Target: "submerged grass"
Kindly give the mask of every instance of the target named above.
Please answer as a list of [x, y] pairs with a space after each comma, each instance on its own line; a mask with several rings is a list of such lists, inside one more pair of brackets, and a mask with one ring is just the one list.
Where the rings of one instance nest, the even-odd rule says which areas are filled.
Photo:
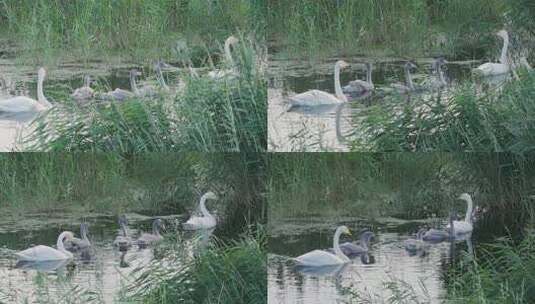
[[[122, 301], [128, 303], [226, 303], [267, 303], [267, 283], [265, 241], [264, 233], [261, 228], [255, 235], [249, 234], [242, 236], [238, 241], [216, 241], [192, 260], [180, 255], [173, 257], [162, 264], [157, 262], [151, 265], [130, 287]], [[172, 246], [181, 244], [169, 244]]]
[[[26, 140], [27, 149], [41, 151], [115, 151], [131, 153], [177, 151], [204, 151], [209, 152], [234, 151], [265, 151], [267, 144], [267, 92], [261, 64], [265, 57], [265, 49], [253, 40], [241, 36], [240, 48], [235, 49], [236, 67], [239, 72], [239, 77], [220, 80], [184, 74], [179, 76], [185, 83], [185, 88], [176, 95], [163, 93], [160, 97], [151, 99], [134, 99], [121, 103], [92, 104], [87, 107], [80, 107], [75, 104], [65, 104], [54, 108], [37, 120], [35, 130]], [[193, 59], [187, 56], [181, 60], [187, 62]]]
[[367, 116], [361, 124], [365, 134], [366, 142], [354, 145], [359, 149], [363, 148], [373, 151], [396, 151], [427, 152], [431, 151], [460, 152], [510, 152], [519, 154], [533, 152], [535, 145], [535, 138], [532, 131], [535, 127], [532, 117], [535, 112], [533, 101], [535, 97], [535, 73], [525, 73], [520, 75], [520, 81], [509, 81], [497, 89], [481, 94], [477, 93], [475, 85], [468, 84], [454, 91], [451, 97], [445, 102], [440, 99], [427, 101], [417, 98], [409, 103], [397, 100], [370, 108]]

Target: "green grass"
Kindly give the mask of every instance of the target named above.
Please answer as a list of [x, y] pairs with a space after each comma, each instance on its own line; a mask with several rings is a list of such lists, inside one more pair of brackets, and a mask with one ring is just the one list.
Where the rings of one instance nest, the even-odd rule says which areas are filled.
[[495, 244], [486, 244], [476, 258], [465, 257], [452, 272], [448, 279], [448, 298], [454, 301], [465, 303], [512, 303], [529, 303], [535, 296], [535, 278], [533, 274], [535, 270], [535, 240], [532, 235], [526, 235], [526, 237], [518, 243], [509, 239], [505, 239]]
[[398, 1], [386, 0], [371, 0], [359, 1], [353, 0], [329, 1], [280, 0], [270, 2], [269, 24], [273, 24], [268, 33], [285, 52], [294, 55], [316, 56], [354, 54], [378, 55], [419, 56], [431, 55], [439, 53], [458, 58], [492, 56], [484, 47], [493, 41], [490, 34], [505, 24], [504, 16], [506, 12], [515, 16], [521, 11], [513, 8], [515, 1], [499, 0], [486, 1], [480, 0], [459, 0], [437, 1], [413, 0]]
[[[265, 242], [264, 233], [260, 231], [255, 235], [244, 235], [240, 240], [227, 242], [217, 241], [192, 260], [188, 260], [182, 255], [175, 256], [163, 263], [154, 263], [129, 287], [122, 301], [128, 303], [183, 303], [233, 303], [267, 303], [267, 282]], [[167, 246], [180, 246], [180, 241], [174, 240], [169, 244], [164, 245], [160, 249], [165, 251]]]
[[535, 73], [524, 73], [518, 81], [510, 81], [498, 90], [492, 90], [482, 94], [477, 93], [474, 84], [468, 83], [455, 90], [446, 102], [437, 100], [424, 101], [416, 96], [410, 103], [394, 100], [368, 109], [366, 118], [360, 124], [368, 140], [355, 144], [356, 149], [375, 151], [397, 151], [426, 152], [431, 151], [462, 152], [510, 152], [519, 154], [533, 152], [535, 145], [535, 138], [531, 131], [534, 127], [533, 115], [535, 109], [532, 101], [535, 97]]
[[[262, 46], [242, 35], [240, 45], [235, 51], [236, 63], [240, 76], [235, 79], [217, 81], [207, 77], [195, 77], [188, 74], [178, 75], [186, 84], [184, 91], [175, 96], [164, 94], [154, 99], [133, 99], [123, 103], [94, 103], [86, 107], [81, 108], [75, 104], [66, 102], [44, 114], [35, 123], [37, 129], [26, 139], [27, 145], [25, 149], [40, 151], [115, 151], [129, 153], [179, 151], [231, 152], [248, 151], [265, 151], [267, 144], [267, 92], [263, 71], [258, 62], [265, 58], [265, 51]], [[187, 62], [193, 59], [187, 55], [182, 60]]]
[[216, 42], [222, 40], [237, 30], [256, 34], [261, 38], [265, 25], [265, 6], [264, 1], [231, 0], [227, 1], [195, 0], [140, 0], [136, 1], [124, 0], [72, 1], [25, 0], [21, 1], [1, 0], [0, 5], [0, 26], [9, 38], [32, 57], [42, 58], [52, 54], [80, 56], [85, 59], [97, 58], [102, 59], [103, 54], [118, 54], [132, 58], [168, 58], [177, 40], [182, 39], [199, 42], [198, 45], [217, 46]]
[[529, 154], [525, 157], [506, 153], [394, 153], [308, 154], [275, 154], [269, 157], [268, 191], [269, 211], [268, 218], [274, 222], [289, 218], [314, 216], [332, 218], [348, 216], [367, 217], [395, 216], [400, 218], [419, 219], [434, 216], [447, 217], [450, 208], [464, 212], [466, 207], [464, 203], [456, 199], [463, 192], [471, 193], [476, 204], [497, 214], [511, 210], [529, 210], [532, 192], [530, 184], [535, 180], [535, 166]]
[[220, 227], [220, 235], [230, 234], [239, 227], [246, 228], [247, 223], [265, 222], [263, 176], [263, 156], [259, 154], [246, 154], [232, 153], [227, 154], [173, 153], [149, 153], [141, 155], [97, 154], [82, 153], [72, 154], [44, 153], [17, 154], [5, 154], [0, 156], [0, 207], [6, 213], [14, 214], [71, 212], [78, 213], [119, 213], [137, 211], [149, 211], [153, 214], [160, 213], [180, 213], [195, 210], [202, 192], [212, 191], [218, 194], [220, 199], [209, 207], [213, 210], [218, 210], [218, 214], [225, 219]]

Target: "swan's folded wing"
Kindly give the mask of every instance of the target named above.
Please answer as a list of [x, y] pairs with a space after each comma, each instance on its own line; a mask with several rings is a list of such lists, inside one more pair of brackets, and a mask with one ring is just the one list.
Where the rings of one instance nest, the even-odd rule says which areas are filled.
[[328, 252], [321, 250], [314, 250], [298, 257], [294, 259], [298, 264], [306, 266], [323, 266], [340, 264], [341, 260], [334, 255]]
[[16, 253], [14, 254], [21, 260], [31, 261], [35, 261], [60, 260], [65, 259], [65, 255], [61, 252], [53, 248], [47, 246], [39, 245]]

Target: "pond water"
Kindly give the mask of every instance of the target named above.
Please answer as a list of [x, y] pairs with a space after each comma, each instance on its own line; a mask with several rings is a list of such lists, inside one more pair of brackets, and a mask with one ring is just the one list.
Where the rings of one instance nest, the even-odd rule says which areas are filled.
[[[83, 299], [83, 303], [115, 303], [122, 287], [127, 286], [143, 272], [137, 272], [155, 259], [164, 258], [156, 254], [158, 247], [141, 249], [135, 246], [126, 251], [121, 251], [112, 244], [118, 232], [117, 217], [105, 216], [96, 216], [87, 218], [92, 248], [87, 254], [75, 254], [74, 260], [67, 263], [53, 263], [25, 266], [18, 264], [13, 252], [26, 249], [31, 246], [39, 244], [55, 247], [58, 235], [63, 231], [73, 231], [79, 238], [79, 227], [71, 217], [50, 217], [46, 215], [26, 216], [22, 222], [4, 218], [0, 223], [0, 303], [34, 302], [37, 298], [42, 302], [69, 302], [68, 298], [75, 299]], [[166, 226], [167, 235], [181, 235], [186, 256], [192, 256], [207, 245], [213, 231], [193, 232], [182, 231], [179, 222], [183, 222], [184, 218], [178, 215], [157, 216], [163, 219]], [[152, 218], [136, 214], [127, 214], [129, 225], [129, 234], [134, 238], [144, 231], [150, 231]]]
[[[437, 219], [425, 221], [407, 221], [391, 218], [379, 219], [372, 221], [354, 218], [345, 218], [336, 222], [319, 218], [307, 219], [291, 219], [269, 224], [273, 228], [270, 232], [268, 247], [268, 303], [276, 304], [281, 303], [390, 303], [389, 300], [401, 295], [409, 296], [404, 300], [411, 299], [408, 303], [440, 303], [446, 295], [446, 278], [448, 269], [462, 256], [476, 254], [481, 243], [493, 242], [499, 236], [517, 233], [519, 228], [512, 217], [505, 218], [482, 219], [476, 223], [473, 235], [451, 242], [431, 244], [425, 253], [410, 254], [404, 249], [403, 241], [414, 237], [420, 227], [445, 227], [447, 221]], [[372, 230], [375, 235], [368, 256], [353, 257], [351, 262], [341, 267], [314, 269], [298, 268], [291, 259], [315, 249], [332, 248], [332, 239], [336, 226], [347, 225], [354, 236], [341, 236], [340, 243], [357, 240], [361, 230]]]
[[[393, 83], [404, 83], [403, 71], [404, 61], [392, 59], [373, 59], [374, 64], [372, 77], [377, 91], [342, 105], [332, 105], [309, 108], [302, 107], [289, 109], [288, 98], [298, 93], [314, 89], [334, 93], [334, 62], [339, 59], [330, 59], [323, 62], [315, 63], [276, 59], [270, 61], [268, 72], [269, 81], [268, 98], [268, 127], [269, 147], [270, 151], [284, 152], [295, 151], [348, 151], [351, 147], [352, 140], [362, 134], [356, 134], [356, 129], [365, 114], [364, 108], [370, 105], [379, 105], [386, 100], [396, 97], [395, 102], [405, 102], [406, 97], [386, 92], [383, 89]], [[470, 69], [480, 63], [479, 61], [469, 61], [455, 62], [447, 63], [444, 70], [449, 86], [441, 91], [426, 91], [412, 95], [411, 100], [420, 99], [425, 100], [439, 96], [439, 100], [446, 100], [451, 94], [452, 89], [471, 78]], [[356, 57], [341, 58], [350, 64], [350, 68], [343, 70], [340, 75], [342, 86], [355, 79], [365, 80], [365, 67], [362, 63], [372, 61], [368, 58]], [[435, 80], [436, 76], [431, 74], [432, 59], [428, 58], [417, 59], [418, 70], [412, 73], [416, 85]], [[504, 77], [486, 80], [494, 84], [503, 84]]]

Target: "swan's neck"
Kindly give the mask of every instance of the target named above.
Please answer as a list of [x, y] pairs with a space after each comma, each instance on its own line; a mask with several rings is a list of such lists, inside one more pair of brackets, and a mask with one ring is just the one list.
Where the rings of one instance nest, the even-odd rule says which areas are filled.
[[465, 216], [465, 220], [467, 223], [471, 223], [472, 221], [472, 215], [473, 207], [473, 203], [471, 198], [467, 198], [466, 201], [468, 206], [467, 211]]
[[372, 78], [372, 70], [371, 66], [368, 66], [367, 70], [366, 81], [367, 82], [371, 85], [373, 85]]
[[43, 87], [44, 77], [40, 76], [39, 75], [37, 86], [37, 94], [39, 103], [47, 107], [51, 107], [51, 105], [44, 95], [43, 91]]
[[500, 63], [505, 64], [507, 64], [508, 60], [507, 59], [507, 53], [509, 41], [508, 35], [507, 35], [503, 38], [504, 40], [504, 41], [501, 53], [500, 59]]
[[231, 52], [231, 43], [228, 41], [226, 41], [224, 46], [225, 56], [227, 61], [230, 65], [234, 65], [234, 63]]
[[85, 228], [84, 229], [83, 228], [81, 232], [82, 236], [82, 239], [86, 241], [88, 241], [87, 232]]
[[444, 75], [442, 68], [442, 67], [439, 63], [437, 66], [437, 71], [439, 79], [439, 81], [441, 85], [445, 85], [447, 84], [445, 80]]
[[200, 204], [200, 209], [204, 217], [212, 217], [212, 216], [207, 209], [205, 205], [206, 199], [207, 198], [203, 196], [201, 199]]
[[405, 68], [405, 73], [406, 81], [408, 88], [412, 90], [414, 89], [414, 85], [412, 79], [411, 73], [410, 72], [410, 68]]
[[152, 231], [154, 235], [159, 236], [160, 236], [160, 234], [158, 226], [156, 222], [154, 223], [153, 224]]
[[88, 76], [84, 78], [84, 87], [88, 88], [90, 87], [90, 83], [91, 81], [90, 76], [89, 78]]
[[63, 240], [67, 234], [67, 232], [64, 232], [60, 234], [57, 240], [57, 249], [62, 252], [66, 254], [71, 257], [72, 257], [72, 254], [68, 251], [65, 249], [64, 245]]
[[163, 74], [160, 67], [159, 66], [157, 70], [158, 76], [158, 80], [160, 84], [160, 85], [164, 90], [169, 91], [169, 87], [167, 85], [163, 76]]
[[367, 250], [368, 249], [368, 245], [369, 239], [366, 237], [361, 237], [360, 242], [361, 247], [362, 247]]
[[121, 231], [124, 237], [127, 237], [127, 229], [125, 224], [123, 223], [121, 223]]
[[136, 76], [133, 74], [131, 74], [130, 77], [130, 82], [132, 90], [134, 93], [138, 94], [138, 89], [136, 81]]
[[349, 260], [347, 256], [342, 252], [339, 246], [339, 240], [341, 233], [342, 232], [337, 230], [334, 236], [333, 243], [333, 248], [336, 256], [340, 258], [345, 261], [347, 261]]
[[340, 100], [345, 102], [347, 101], [347, 97], [343, 93], [341, 86], [340, 79], [340, 67], [337, 63], [335, 66], [334, 82], [335, 80], [335, 96]]

